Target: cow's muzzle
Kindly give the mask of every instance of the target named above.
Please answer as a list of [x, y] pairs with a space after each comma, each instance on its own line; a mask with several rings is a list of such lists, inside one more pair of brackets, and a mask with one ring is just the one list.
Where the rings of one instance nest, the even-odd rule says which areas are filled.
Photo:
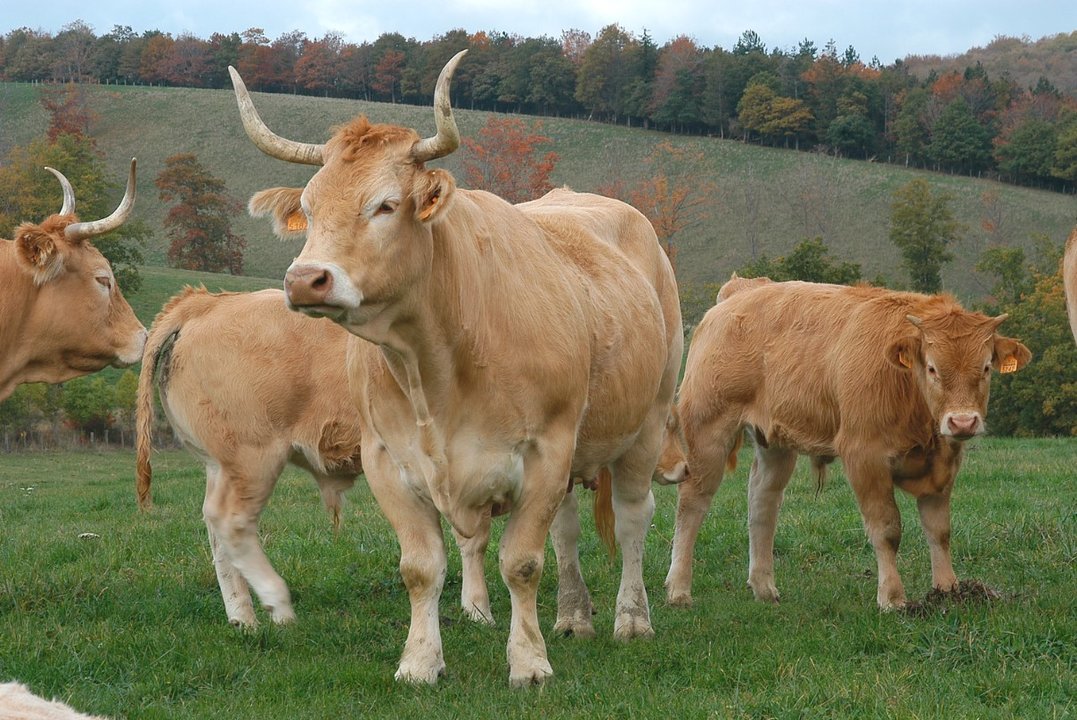
[[952, 412], [945, 415], [942, 422], [941, 433], [957, 440], [966, 440], [982, 433], [985, 429], [982, 417], [979, 412]]
[[331, 303], [330, 295], [333, 289], [333, 276], [329, 269], [319, 265], [298, 265], [291, 268], [287, 271], [284, 282], [284, 287], [289, 305], [298, 310], [330, 308]]

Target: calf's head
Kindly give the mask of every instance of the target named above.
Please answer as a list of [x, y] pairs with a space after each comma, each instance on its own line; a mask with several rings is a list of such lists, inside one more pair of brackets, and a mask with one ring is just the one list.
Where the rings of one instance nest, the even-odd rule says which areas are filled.
[[957, 440], [965, 440], [984, 432], [992, 369], [1007, 374], [1023, 368], [1031, 358], [1031, 351], [1017, 340], [999, 335], [996, 328], [1007, 318], [1005, 314], [994, 318], [949, 307], [945, 312], [907, 317], [909, 333], [893, 343], [888, 349], [888, 360], [897, 367], [912, 374], [936, 424], [939, 434]]
[[432, 226], [443, 219], [456, 187], [452, 175], [441, 169], [427, 169], [424, 162], [447, 155], [459, 146], [459, 134], [450, 108], [448, 87], [462, 51], [443, 67], [435, 93], [436, 135], [422, 140], [413, 130], [389, 125], [373, 125], [361, 116], [342, 128], [323, 146], [298, 143], [276, 136], [262, 123], [237, 72], [230, 70], [245, 128], [254, 143], [268, 155], [292, 162], [321, 166], [303, 190], [280, 188], [258, 192], [248, 204], [253, 216], [270, 215], [278, 236], [306, 233], [306, 245], [287, 271], [284, 283], [289, 307], [316, 316], [329, 316], [361, 335], [364, 324], [399, 306], [409, 289], [429, 271], [432, 254]]

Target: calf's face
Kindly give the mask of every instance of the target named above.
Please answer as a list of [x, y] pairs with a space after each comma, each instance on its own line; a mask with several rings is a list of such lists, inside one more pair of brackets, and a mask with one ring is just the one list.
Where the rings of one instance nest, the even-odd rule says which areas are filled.
[[991, 318], [980, 314], [961, 311], [948, 313], [938, 317], [922, 318], [909, 316], [910, 334], [891, 345], [888, 352], [890, 362], [905, 371], [912, 373], [935, 422], [939, 434], [961, 442], [984, 432], [992, 369], [1007, 374], [1023, 368], [1031, 358], [1031, 351], [1017, 340], [999, 335], [996, 331], [1007, 315]]

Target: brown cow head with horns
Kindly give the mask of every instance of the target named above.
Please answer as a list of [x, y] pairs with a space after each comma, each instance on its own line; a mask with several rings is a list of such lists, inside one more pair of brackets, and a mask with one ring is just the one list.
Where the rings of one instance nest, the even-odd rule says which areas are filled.
[[453, 72], [466, 51], [461, 51], [446, 64], [438, 78], [434, 101], [437, 135], [424, 139], [411, 129], [371, 123], [362, 115], [343, 127], [324, 145], [299, 143], [279, 137], [263, 124], [237, 71], [229, 68], [246, 133], [265, 154], [291, 162], [321, 166], [304, 189], [277, 188], [256, 193], [248, 204], [252, 216], [272, 216], [276, 233], [281, 237], [305, 231], [307, 240], [303, 250], [288, 269], [284, 284], [289, 307], [310, 315], [330, 317], [354, 332], [377, 342], [383, 332], [406, 307], [405, 294], [429, 275], [432, 251], [432, 227], [444, 219], [456, 187], [452, 175], [443, 169], [426, 169], [425, 162], [451, 154], [461, 143], [449, 100], [449, 86]]

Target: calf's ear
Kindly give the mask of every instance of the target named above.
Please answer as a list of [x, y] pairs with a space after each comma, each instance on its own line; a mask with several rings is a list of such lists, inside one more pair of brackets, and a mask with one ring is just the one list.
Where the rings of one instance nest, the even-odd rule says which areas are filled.
[[435, 222], [445, 216], [447, 208], [453, 196], [455, 188], [455, 182], [452, 175], [443, 169], [435, 169], [417, 174], [412, 193], [416, 210], [416, 218], [422, 222]]
[[64, 254], [56, 238], [39, 225], [31, 223], [24, 223], [16, 229], [15, 238], [18, 262], [33, 274], [36, 285], [42, 285], [62, 272], [64, 264]]
[[886, 351], [886, 358], [893, 365], [903, 370], [911, 370], [919, 360], [921, 349], [921, 340], [919, 336], [906, 336], [893, 342]]
[[272, 219], [274, 233], [282, 240], [299, 238], [305, 235], [307, 228], [306, 216], [301, 207], [300, 201], [302, 188], [271, 188], [254, 194], [247, 205], [250, 216], [259, 218], [269, 215]]
[[1031, 351], [1016, 339], [995, 335], [992, 365], [1001, 373], [1005, 374], [1015, 372], [1028, 364], [1032, 357]]

